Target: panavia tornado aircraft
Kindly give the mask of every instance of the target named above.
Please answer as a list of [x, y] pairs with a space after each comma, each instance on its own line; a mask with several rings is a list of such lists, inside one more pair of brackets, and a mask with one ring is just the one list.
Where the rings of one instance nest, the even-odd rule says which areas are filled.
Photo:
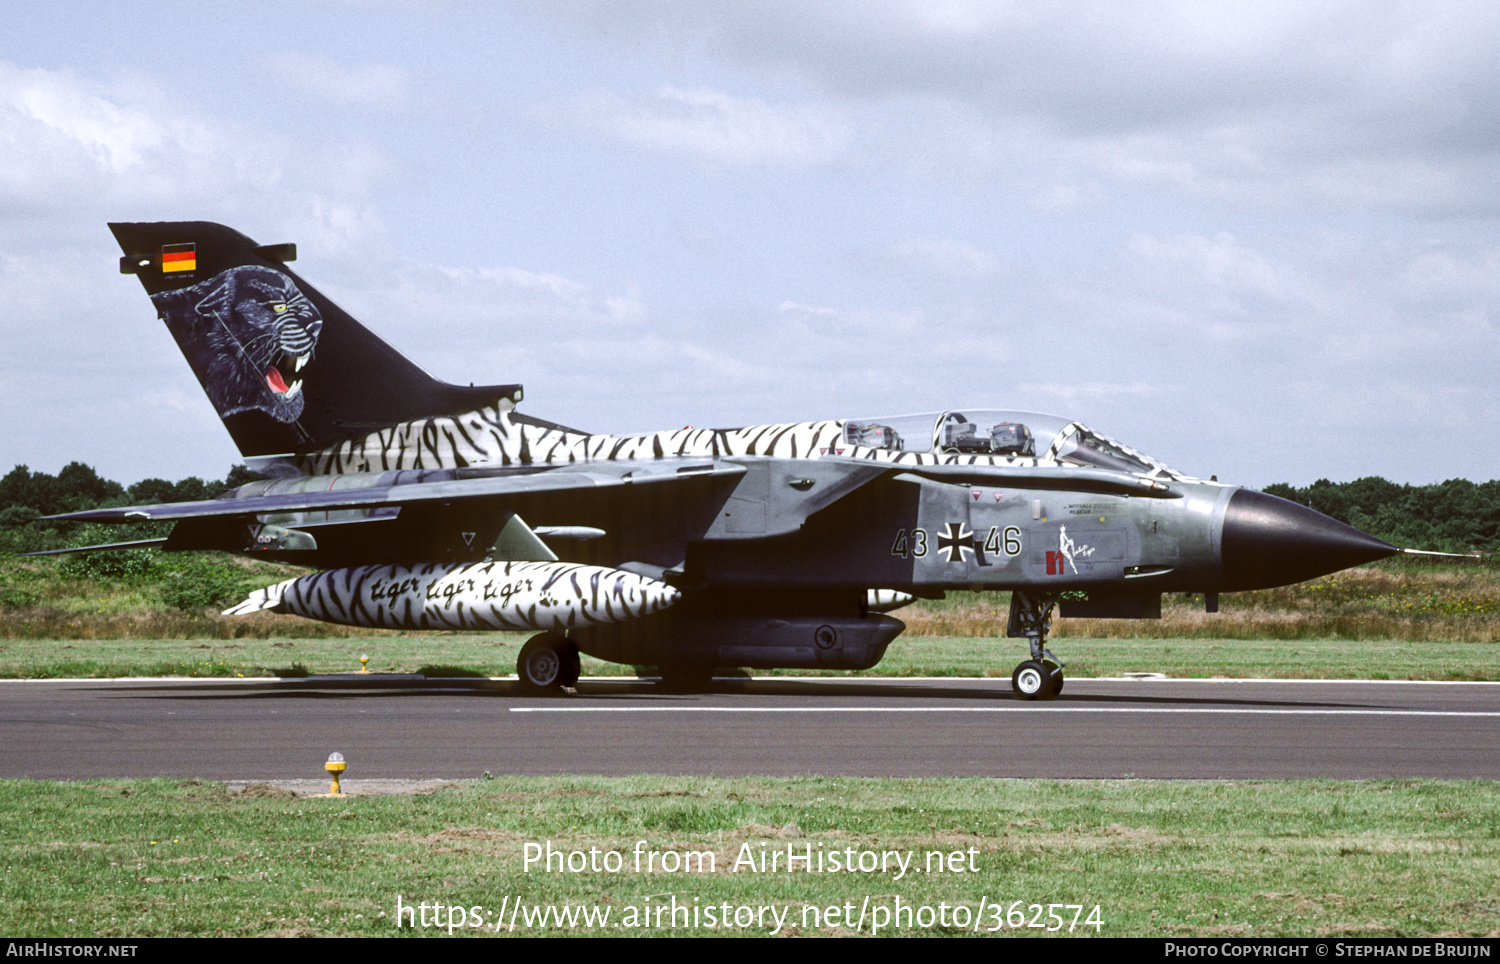
[[112, 223], [124, 272], [138, 277], [250, 466], [268, 477], [210, 501], [95, 510], [58, 517], [106, 522], [171, 521], [167, 538], [120, 544], [265, 556], [322, 570], [257, 591], [229, 614], [269, 610], [367, 628], [536, 631], [517, 660], [521, 684], [538, 692], [576, 683], [581, 652], [608, 661], [658, 666], [667, 680], [707, 680], [714, 667], [867, 669], [905, 627], [887, 611], [953, 590], [1011, 592], [1007, 635], [1028, 640], [1029, 652], [1011, 677], [1019, 698], [1049, 698], [1063, 688], [1062, 663], [1045, 647], [1052, 614], [1122, 618], [1159, 617], [1162, 592], [1202, 593], [1213, 612], [1220, 593], [1285, 585], [1394, 554], [1398, 549], [1308, 508], [1249, 489], [1192, 478], [1072, 420], [1033, 413], [976, 409], [622, 436], [593, 434], [520, 413], [521, 385], [455, 386], [430, 377], [288, 269], [295, 245], [263, 245], [217, 223]]

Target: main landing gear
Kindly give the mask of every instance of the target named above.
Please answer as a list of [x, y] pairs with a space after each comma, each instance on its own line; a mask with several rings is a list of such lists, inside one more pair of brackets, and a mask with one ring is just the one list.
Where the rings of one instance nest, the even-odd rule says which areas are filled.
[[1013, 689], [1017, 697], [1024, 700], [1049, 699], [1059, 694], [1064, 686], [1063, 664], [1045, 647], [1045, 636], [1050, 627], [1051, 615], [1057, 598], [1049, 596], [1033, 596], [1016, 590], [1012, 595], [1007, 633], [1012, 638], [1026, 637], [1029, 641], [1031, 658], [1019, 664], [1012, 674]]
[[577, 648], [569, 639], [557, 633], [545, 632], [532, 637], [522, 648], [517, 660], [517, 671], [521, 687], [525, 690], [535, 693], [560, 690], [576, 685], [580, 672], [580, 662]]

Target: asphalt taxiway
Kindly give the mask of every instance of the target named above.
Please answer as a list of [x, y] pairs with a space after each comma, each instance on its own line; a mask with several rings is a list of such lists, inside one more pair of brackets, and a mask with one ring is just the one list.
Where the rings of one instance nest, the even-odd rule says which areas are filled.
[[584, 680], [574, 695], [529, 697], [507, 680], [428, 680], [357, 675], [293, 680], [12, 681], [0, 683], [0, 777], [59, 779], [163, 776], [231, 780], [318, 778], [329, 752], [342, 752], [350, 765], [346, 779], [462, 779], [491, 774], [622, 774], [944, 776], [1201, 779], [1310, 778], [1500, 778], [1500, 684], [1330, 681], [1070, 680], [1054, 702], [1026, 703], [1013, 698], [1008, 681], [961, 679], [770, 679], [719, 681], [706, 693], [678, 693], [636, 680]]

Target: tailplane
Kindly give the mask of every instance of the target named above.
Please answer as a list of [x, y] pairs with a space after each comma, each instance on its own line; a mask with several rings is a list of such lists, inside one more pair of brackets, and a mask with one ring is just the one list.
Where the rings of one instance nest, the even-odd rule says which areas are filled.
[[242, 454], [251, 458], [310, 452], [402, 422], [471, 411], [486, 406], [511, 407], [521, 399], [521, 385], [457, 386], [436, 380], [354, 319], [285, 266], [297, 256], [293, 244], [262, 245], [225, 226], [208, 222], [110, 223], [123, 252], [121, 272], [138, 276]]

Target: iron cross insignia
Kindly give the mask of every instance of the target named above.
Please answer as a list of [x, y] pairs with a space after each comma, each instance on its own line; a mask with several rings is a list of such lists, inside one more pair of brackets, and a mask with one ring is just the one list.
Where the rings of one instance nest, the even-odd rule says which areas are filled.
[[965, 561], [964, 552], [974, 552], [973, 532], [960, 523], [948, 522], [944, 533], [939, 534], [939, 551], [947, 553], [947, 561], [951, 563]]

